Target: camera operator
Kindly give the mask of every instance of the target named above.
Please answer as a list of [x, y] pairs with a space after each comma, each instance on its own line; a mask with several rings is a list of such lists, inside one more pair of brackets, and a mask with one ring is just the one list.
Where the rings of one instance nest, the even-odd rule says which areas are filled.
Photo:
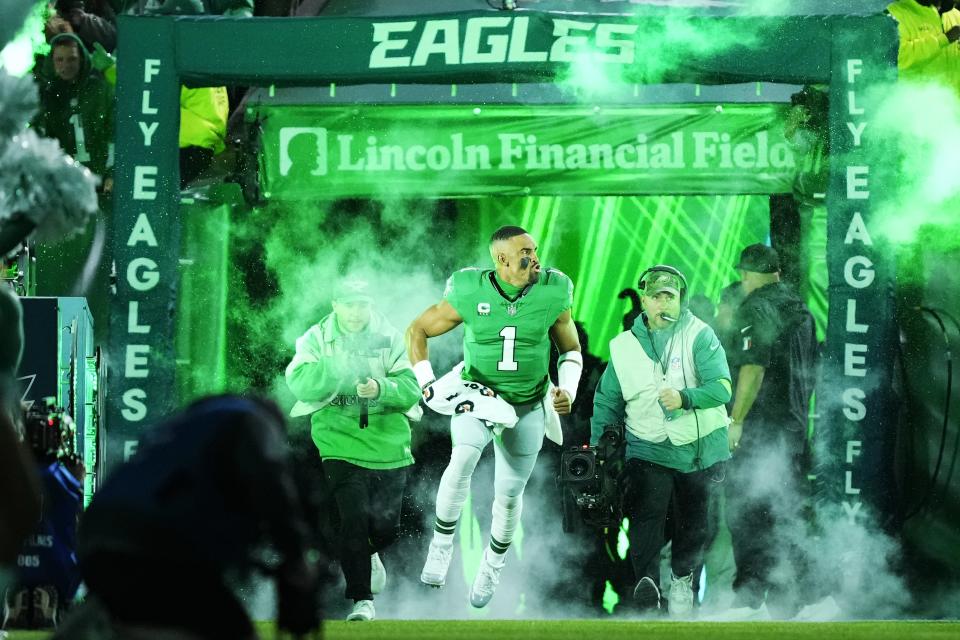
[[0, 415], [0, 593], [6, 593], [7, 586], [13, 584], [15, 577], [15, 563], [20, 544], [32, 525], [36, 522], [40, 507], [38, 483], [30, 463], [29, 455], [20, 442], [12, 421], [5, 415]]
[[626, 423], [626, 464], [619, 481], [625, 515], [629, 518], [630, 555], [637, 581], [632, 598], [642, 609], [657, 610], [662, 606], [659, 585], [659, 554], [664, 543], [664, 524], [672, 496], [674, 524], [669, 612], [672, 617], [687, 617], [692, 613], [694, 574], [701, 566], [706, 535], [708, 498], [711, 482], [723, 480], [723, 461], [728, 460], [726, 403], [731, 395], [729, 372], [724, 351], [714, 331], [681, 305], [687, 294], [687, 280], [676, 268], [658, 264], [642, 273], [639, 280], [643, 311], [630, 330], [617, 335], [610, 343], [611, 363], [604, 372], [595, 394], [591, 444], [597, 444], [607, 425]]
[[17, 559], [18, 571], [17, 586], [6, 593], [3, 628], [38, 629], [55, 627], [73, 600], [80, 582], [80, 573], [76, 556], [76, 530], [83, 499], [82, 484], [84, 473], [82, 462], [75, 452], [76, 427], [69, 416], [49, 403], [27, 410], [24, 419], [25, 440], [32, 454], [34, 466], [41, 481], [43, 499], [40, 517], [21, 549]]
[[40, 501], [38, 483], [29, 454], [21, 443], [13, 408], [19, 395], [15, 390], [14, 380], [21, 356], [23, 345], [22, 310], [18, 298], [9, 287], [0, 286], [0, 335], [5, 336], [0, 342], [0, 597], [5, 593], [8, 585], [12, 584], [15, 576], [15, 563], [23, 538], [39, 517]]
[[399, 534], [401, 504], [407, 478], [407, 468], [412, 464], [410, 419], [419, 420], [420, 389], [407, 358], [403, 338], [374, 307], [367, 281], [346, 278], [337, 285], [333, 298], [333, 311], [297, 340], [295, 357], [286, 369], [286, 382], [298, 402], [291, 415], [311, 413], [312, 437], [320, 455], [329, 490], [334, 494], [340, 517], [340, 561], [346, 582], [346, 597], [355, 603], [347, 621], [366, 621], [375, 619], [373, 596], [385, 587], [386, 575], [379, 553], [394, 542]]

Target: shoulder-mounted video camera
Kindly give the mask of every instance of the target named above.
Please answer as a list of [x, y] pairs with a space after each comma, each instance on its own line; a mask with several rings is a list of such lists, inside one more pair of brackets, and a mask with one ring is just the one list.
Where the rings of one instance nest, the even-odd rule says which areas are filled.
[[34, 404], [24, 412], [24, 422], [25, 442], [37, 460], [44, 463], [51, 463], [58, 460], [66, 464], [75, 463], [78, 459], [76, 451], [76, 426], [70, 415], [60, 408], [56, 407], [52, 398], [48, 398]]
[[625, 456], [625, 443], [622, 424], [607, 425], [596, 446], [572, 447], [561, 453], [560, 469], [557, 481], [562, 493], [563, 529], [568, 533], [574, 530], [577, 513], [584, 524], [595, 527], [618, 526], [622, 518], [621, 501], [618, 486], [618, 479], [623, 469]]

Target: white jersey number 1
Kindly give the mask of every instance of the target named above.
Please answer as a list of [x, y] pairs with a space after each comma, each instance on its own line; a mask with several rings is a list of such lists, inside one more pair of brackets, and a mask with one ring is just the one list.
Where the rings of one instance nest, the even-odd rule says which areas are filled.
[[516, 326], [505, 326], [499, 334], [503, 339], [501, 360], [496, 364], [499, 371], [518, 371], [518, 364], [514, 359], [516, 336]]
[[91, 158], [86, 149], [84, 129], [78, 113], [74, 113], [69, 119], [74, 128], [76, 151], [74, 158], [77, 162], [82, 163], [88, 162]]

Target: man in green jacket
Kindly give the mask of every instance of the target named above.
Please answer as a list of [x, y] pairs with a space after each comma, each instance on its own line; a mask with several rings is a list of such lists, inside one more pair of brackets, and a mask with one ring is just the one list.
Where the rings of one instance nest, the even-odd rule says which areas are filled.
[[286, 369], [286, 381], [297, 401], [292, 416], [311, 414], [311, 434], [320, 454], [329, 489], [333, 494], [340, 516], [340, 560], [346, 583], [345, 597], [354, 601], [354, 607], [346, 620], [361, 621], [374, 619], [373, 594], [382, 591], [387, 577], [378, 553], [397, 540], [401, 505], [409, 465], [413, 464], [409, 419], [420, 419], [420, 390], [408, 360], [402, 335], [374, 310], [368, 282], [347, 278], [335, 288], [332, 311], [297, 340], [295, 357]]

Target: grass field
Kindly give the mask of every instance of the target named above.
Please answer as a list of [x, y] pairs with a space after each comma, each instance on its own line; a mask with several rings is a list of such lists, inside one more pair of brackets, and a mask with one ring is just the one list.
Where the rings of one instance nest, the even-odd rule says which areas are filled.
[[[406, 621], [387, 620], [367, 623], [326, 622], [323, 635], [328, 640], [482, 640], [518, 638], [524, 640], [586, 640], [596, 638], [611, 640], [646, 638], [668, 638], [672, 640], [743, 640], [775, 638], [779, 640], [822, 640], [826, 639], [857, 640], [952, 640], [960, 637], [960, 622], [877, 621], [833, 623], [740, 622], [736, 623], [659, 622], [591, 620], [523, 621]], [[7, 640], [47, 640], [51, 634], [39, 632], [11, 632]], [[272, 623], [258, 623], [262, 640], [279, 640]]]

